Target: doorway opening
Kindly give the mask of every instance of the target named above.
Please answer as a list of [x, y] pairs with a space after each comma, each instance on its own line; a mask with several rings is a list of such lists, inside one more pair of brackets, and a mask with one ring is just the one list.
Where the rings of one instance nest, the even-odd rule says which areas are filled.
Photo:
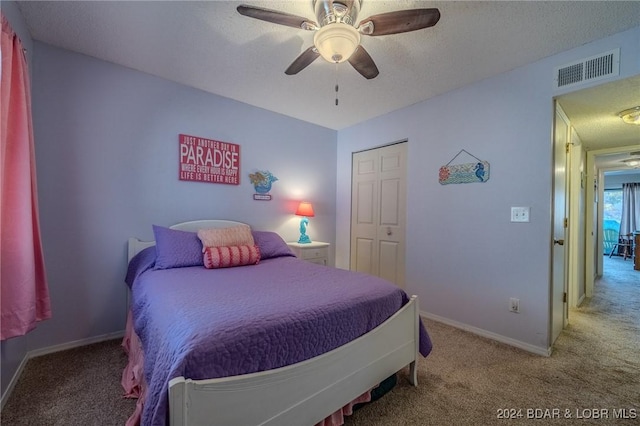
[[[606, 185], [603, 196], [603, 224], [602, 228], [603, 242], [603, 255], [610, 257], [617, 254], [617, 243], [619, 242], [620, 222], [622, 215], [622, 190], [617, 188], [606, 189]], [[606, 184], [606, 172], [605, 174], [605, 186]]]
[[[605, 171], [603, 175], [604, 185], [602, 200], [602, 211], [603, 261], [602, 275], [606, 275], [609, 268], [632, 268], [636, 267], [634, 248], [634, 235], [629, 233], [628, 226], [622, 226], [623, 212], [625, 205], [623, 186], [625, 184], [640, 182], [640, 169], [632, 169], [629, 170]], [[623, 260], [621, 261], [607, 261], [607, 259]]]

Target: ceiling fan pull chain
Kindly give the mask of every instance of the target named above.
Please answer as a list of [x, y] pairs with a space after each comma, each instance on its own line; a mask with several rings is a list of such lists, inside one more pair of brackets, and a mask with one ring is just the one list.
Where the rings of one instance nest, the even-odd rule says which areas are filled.
[[335, 104], [337, 107], [339, 102], [338, 97], [339, 86], [338, 83], [338, 65], [336, 62], [335, 66], [336, 78], [335, 90], [336, 94]]

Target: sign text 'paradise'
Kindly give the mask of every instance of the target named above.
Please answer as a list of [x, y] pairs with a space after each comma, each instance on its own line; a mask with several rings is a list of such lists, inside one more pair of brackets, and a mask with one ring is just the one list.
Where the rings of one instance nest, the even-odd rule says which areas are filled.
[[189, 135], [181, 134], [179, 136], [180, 161], [179, 178], [181, 180], [238, 185], [240, 182], [239, 165], [240, 167], [240, 145], [208, 139]]

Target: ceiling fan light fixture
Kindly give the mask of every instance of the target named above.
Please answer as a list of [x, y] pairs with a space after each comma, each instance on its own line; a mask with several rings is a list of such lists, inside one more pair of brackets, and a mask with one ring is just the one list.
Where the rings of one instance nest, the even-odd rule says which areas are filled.
[[360, 33], [351, 25], [340, 23], [333, 23], [323, 27], [314, 34], [314, 45], [322, 57], [329, 62], [334, 63], [340, 63], [346, 61], [355, 51], [360, 43]]
[[626, 164], [628, 166], [636, 168], [639, 166], [640, 166], [640, 158], [631, 158], [633, 159], [622, 160], [622, 162]]
[[632, 108], [622, 111], [618, 114], [621, 119], [626, 123], [631, 124], [640, 125], [640, 105]]

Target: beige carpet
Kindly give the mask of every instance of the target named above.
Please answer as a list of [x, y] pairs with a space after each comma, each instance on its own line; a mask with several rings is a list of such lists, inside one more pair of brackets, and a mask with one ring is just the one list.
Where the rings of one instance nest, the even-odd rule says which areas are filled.
[[[640, 271], [633, 271], [630, 260], [606, 257], [605, 275], [596, 285], [594, 297], [579, 308], [570, 312], [570, 324], [559, 337], [551, 357], [541, 357], [431, 321], [426, 322], [434, 343], [434, 351], [420, 366], [420, 386], [414, 389], [404, 380], [389, 394], [375, 403], [362, 409], [348, 421], [348, 425], [462, 425], [531, 423], [528, 415], [559, 415], [559, 419], [540, 421], [545, 424], [640, 424]], [[514, 410], [506, 413], [524, 416], [513, 420], [497, 419], [505, 410]], [[614, 419], [614, 411], [622, 408], [631, 419]], [[599, 414], [600, 419], [588, 419]]]
[[[359, 410], [347, 420], [347, 425], [441, 425], [532, 424], [527, 415], [558, 415], [559, 419], [538, 420], [537, 424], [557, 424], [640, 425], [640, 272], [633, 270], [629, 260], [606, 258], [605, 277], [597, 283], [594, 297], [570, 313], [571, 325], [560, 335], [552, 357], [541, 357], [429, 320], [424, 321], [434, 341], [433, 353], [419, 364], [419, 388], [408, 385], [404, 371], [398, 385], [382, 399]], [[125, 358], [117, 341], [110, 341], [30, 360], [2, 414], [1, 425], [123, 425], [135, 402], [122, 399], [119, 381]], [[512, 420], [497, 418], [501, 414], [523, 416]], [[615, 419], [623, 415], [636, 418]]]

